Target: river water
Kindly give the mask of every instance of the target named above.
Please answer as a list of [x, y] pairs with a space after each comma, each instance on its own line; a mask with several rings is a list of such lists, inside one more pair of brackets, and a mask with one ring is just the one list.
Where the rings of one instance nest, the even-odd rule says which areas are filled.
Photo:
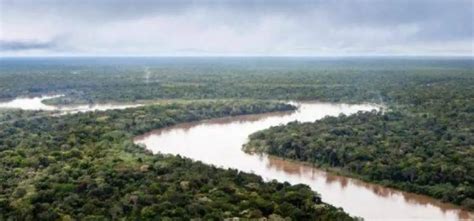
[[81, 112], [94, 111], [98, 110], [101, 111], [113, 109], [122, 109], [141, 106], [144, 104], [123, 104], [109, 103], [101, 104], [79, 105], [48, 105], [43, 103], [44, 100], [55, 98], [63, 96], [64, 95], [47, 95], [49, 96], [31, 97], [21, 97], [8, 101], [0, 102], [0, 109], [12, 109], [33, 110], [58, 111], [61, 113], [74, 113]]
[[323, 201], [342, 208], [351, 215], [362, 217], [366, 220], [474, 220], [474, 215], [451, 204], [443, 203], [432, 198], [396, 190], [350, 178], [335, 175], [302, 163], [293, 162], [262, 154], [247, 154], [242, 151], [242, 146], [247, 140], [249, 134], [263, 129], [297, 120], [301, 122], [310, 122], [328, 116], [336, 116], [340, 114], [352, 114], [358, 111], [368, 111], [380, 108], [373, 105], [356, 105], [321, 103], [298, 103], [298, 111], [241, 116], [209, 120], [197, 122], [180, 124], [175, 126], [153, 131], [135, 138], [135, 143], [142, 144], [155, 153], [176, 154], [225, 168], [233, 168], [259, 175], [268, 180], [275, 179], [279, 181], [286, 181], [293, 184], [303, 183], [308, 185], [322, 196]]

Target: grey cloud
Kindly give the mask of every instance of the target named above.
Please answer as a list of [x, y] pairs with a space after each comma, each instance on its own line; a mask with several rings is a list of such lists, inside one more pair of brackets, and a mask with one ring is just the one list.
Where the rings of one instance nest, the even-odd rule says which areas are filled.
[[0, 51], [16, 51], [27, 50], [44, 49], [48, 49], [50, 50], [56, 48], [57, 44], [53, 41], [47, 42], [27, 41], [0, 41]]
[[192, 6], [192, 1], [176, 0], [177, 1], [150, 0], [69, 0], [71, 1], [58, 0], [0, 0], [3, 10], [15, 9], [24, 13], [27, 15], [56, 16], [66, 19], [86, 21], [100, 22], [117, 21], [137, 18], [160, 14], [171, 14], [178, 13]]
[[39, 13], [54, 13], [59, 15], [76, 16], [81, 19], [96, 18], [115, 19], [139, 17], [154, 14], [167, 14], [180, 13], [189, 9], [200, 8], [215, 10], [225, 10], [234, 14], [240, 14], [263, 15], [271, 13], [284, 14], [291, 16], [299, 16], [316, 11], [321, 12], [328, 12], [324, 15], [329, 16], [331, 20], [338, 20], [345, 23], [395, 24], [401, 22], [409, 22], [418, 20], [441, 19], [451, 19], [448, 17], [471, 17], [473, 10], [473, 2], [469, 0], [398, 0], [394, 1], [388, 0], [275, 0], [248, 0], [244, 1], [222, 0], [109, 0], [8, 0], [0, 0], [4, 10], [10, 8]]
[[[262, 35], [258, 31], [263, 22], [271, 22], [274, 17], [282, 20], [275, 21], [272, 28], [272, 39], [268, 39], [269, 44], [281, 45], [286, 42], [294, 42], [286, 49], [303, 48], [328, 48], [334, 51], [357, 48], [365, 48], [360, 51], [376, 51], [378, 47], [392, 45], [409, 47], [422, 45], [416, 48], [425, 48], [432, 44], [444, 43], [458, 47], [473, 47], [467, 43], [473, 42], [473, 0], [272, 0], [102, 0], [0, 0], [0, 24], [7, 23], [11, 20], [31, 20], [35, 22], [47, 23], [46, 27], [54, 31], [51, 35], [72, 35], [74, 40], [68, 44], [89, 49], [100, 46], [100, 50], [113, 53], [123, 45], [133, 49], [142, 45], [127, 45], [141, 40], [154, 44], [150, 39], [123, 39], [120, 45], [108, 48], [101, 43], [90, 43], [96, 38], [91, 36], [99, 30], [112, 25], [127, 23], [142, 19], [154, 21], [150, 18], [159, 17], [171, 22], [176, 21], [177, 17], [190, 16], [190, 24], [211, 29], [218, 27], [228, 28], [242, 35]], [[215, 48], [209, 49], [204, 45], [200, 48], [196, 45], [186, 45], [194, 40], [192, 35], [182, 41], [182, 47], [170, 49], [172, 51], [184, 51], [179, 48], [194, 48], [188, 51], [219, 51]], [[161, 36], [160, 42], [164, 44], [170, 39], [181, 38], [180, 31], [167, 33], [169, 37]], [[141, 30], [143, 36], [153, 36], [151, 32], [161, 28], [150, 26], [151, 29]], [[10, 33], [5, 33], [0, 36], [4, 40]], [[149, 46], [160, 48], [157, 43]], [[266, 51], [265, 47], [254, 51]], [[282, 22], [288, 22], [287, 26], [283, 27]], [[254, 36], [259, 39], [269, 36]], [[116, 32], [117, 37], [125, 34]], [[24, 21], [21, 25], [29, 24]], [[37, 46], [42, 46], [40, 41]], [[456, 49], [446, 48], [451, 51]], [[222, 53], [227, 53], [223, 48]], [[276, 32], [279, 28], [281, 33]]]

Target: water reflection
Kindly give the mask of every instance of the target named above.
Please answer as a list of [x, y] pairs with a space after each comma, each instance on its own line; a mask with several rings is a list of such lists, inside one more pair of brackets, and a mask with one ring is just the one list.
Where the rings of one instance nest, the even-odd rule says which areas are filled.
[[433, 198], [417, 194], [405, 192], [375, 184], [369, 183], [359, 180], [329, 173], [306, 164], [286, 160], [272, 156], [266, 156], [268, 160], [267, 168], [275, 168], [280, 171], [298, 176], [299, 177], [306, 177], [313, 181], [317, 179], [325, 178], [324, 180], [327, 185], [338, 185], [343, 190], [350, 186], [355, 186], [370, 190], [377, 195], [384, 198], [397, 198], [401, 197], [407, 203], [426, 207], [429, 206], [438, 207], [443, 214], [454, 212], [455, 215], [457, 212], [458, 219], [463, 219], [468, 220], [474, 218], [469, 212], [460, 209], [456, 206], [451, 204], [446, 204], [434, 199]]
[[21, 97], [8, 101], [0, 102], [0, 109], [12, 109], [33, 110], [58, 111], [63, 114], [70, 113], [74, 113], [92, 111], [102, 111], [112, 109], [122, 109], [141, 106], [144, 104], [128, 104], [110, 103], [98, 104], [76, 105], [48, 105], [43, 103], [44, 100], [53, 99], [64, 95], [46, 95], [48, 96], [32, 97]]
[[252, 172], [261, 176], [267, 180], [274, 179], [291, 183], [303, 183], [320, 193], [324, 201], [344, 209], [352, 215], [363, 217], [367, 220], [449, 220], [472, 219], [472, 214], [453, 205], [440, 202], [431, 198], [404, 192], [354, 179], [335, 175], [315, 168], [307, 164], [292, 162], [263, 154], [246, 154], [241, 149], [249, 134], [269, 127], [290, 122], [296, 120], [306, 122], [322, 118], [329, 115], [350, 114], [360, 111], [368, 111], [378, 107], [371, 105], [356, 105], [321, 103], [300, 103], [298, 111], [216, 119], [199, 122], [182, 124], [158, 130], [136, 137], [135, 142], [144, 145], [155, 153], [178, 154], [197, 160], [225, 168], [234, 168], [247, 172]]
[[61, 95], [54, 95], [50, 96], [30, 97], [20, 97], [9, 101], [1, 102], [0, 103], [0, 108], [18, 109], [29, 110], [41, 110], [52, 111], [57, 109], [56, 107], [48, 105], [42, 103], [44, 100], [51, 99], [63, 96]]

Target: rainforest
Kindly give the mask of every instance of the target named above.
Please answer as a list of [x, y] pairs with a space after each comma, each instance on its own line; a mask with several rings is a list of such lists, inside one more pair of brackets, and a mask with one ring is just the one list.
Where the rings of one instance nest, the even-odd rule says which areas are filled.
[[[218, 220], [229, 218], [283, 220], [337, 220], [376, 219], [376, 213], [349, 205], [362, 204], [360, 200], [386, 203], [407, 211], [389, 216], [408, 215], [415, 210], [433, 219], [470, 219], [474, 208], [474, 61], [469, 58], [407, 58], [401, 57], [379, 58], [190, 58], [2, 58], [0, 71], [0, 220], [115, 220], [119, 219], [158, 220], [187, 220], [191, 219]], [[314, 180], [295, 179], [293, 168], [306, 167], [324, 174], [326, 185], [349, 183], [362, 190], [348, 192], [326, 187]], [[343, 200], [331, 197], [336, 192], [343, 195]], [[390, 196], [379, 194], [380, 190], [393, 192]], [[406, 200], [395, 200], [402, 194]], [[355, 194], [366, 191], [368, 196]]]

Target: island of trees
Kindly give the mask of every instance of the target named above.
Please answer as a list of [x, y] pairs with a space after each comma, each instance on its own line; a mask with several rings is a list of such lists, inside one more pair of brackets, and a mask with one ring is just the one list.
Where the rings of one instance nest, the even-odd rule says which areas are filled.
[[412, 192], [424, 194], [474, 210], [474, 71], [468, 70], [442, 70], [423, 73], [414, 71], [406, 78], [399, 77], [396, 84], [384, 83], [387, 87], [380, 92], [384, 95], [386, 108], [380, 111], [362, 112], [349, 116], [327, 117], [312, 123], [303, 123], [293, 122], [287, 125], [274, 127], [251, 135], [249, 143], [243, 148], [250, 152], [262, 152], [294, 160], [304, 161], [336, 172]]

